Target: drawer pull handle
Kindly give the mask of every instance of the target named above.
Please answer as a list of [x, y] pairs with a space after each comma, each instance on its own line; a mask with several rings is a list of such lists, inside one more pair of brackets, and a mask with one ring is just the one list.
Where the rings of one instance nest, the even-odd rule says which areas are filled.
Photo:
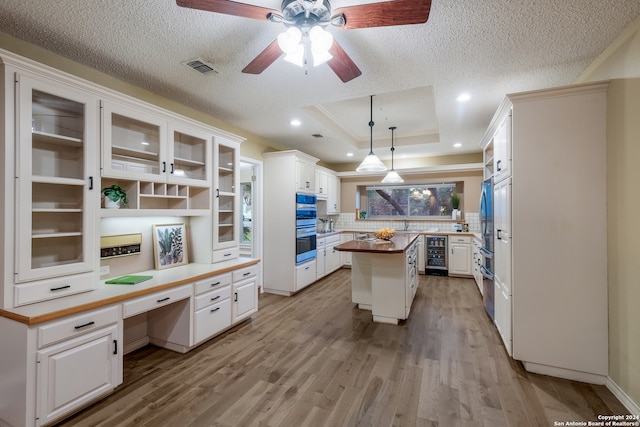
[[71, 288], [71, 285], [66, 285], [62, 286], [53, 288], [50, 288], [50, 291], [57, 291], [65, 289]]
[[170, 300], [170, 297], [167, 297], [157, 300], [158, 303]]
[[221, 307], [217, 307], [215, 308], [210, 310], [211, 313], [215, 312], [221, 309], [219, 308]]
[[80, 325], [75, 326], [74, 329], [78, 330], [79, 329], [84, 328], [88, 326], [94, 325], [95, 323], [95, 321], [90, 321], [90, 322]]
[[251, 272], [247, 272], [243, 274], [243, 277], [245, 277], [251, 274]]
[[227, 253], [222, 256], [227, 257], [228, 257], [232, 255], [232, 253]]
[[212, 287], [220, 285], [221, 283], [219, 280], [218, 282], [212, 283], [211, 286]]
[[211, 301], [215, 301], [221, 298], [220, 297], [219, 295], [210, 299]]

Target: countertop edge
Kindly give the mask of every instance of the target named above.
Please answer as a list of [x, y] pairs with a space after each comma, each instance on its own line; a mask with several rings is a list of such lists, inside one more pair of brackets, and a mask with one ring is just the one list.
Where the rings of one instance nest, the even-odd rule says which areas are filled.
[[[20, 313], [21, 312], [39, 306], [43, 307], [47, 304], [54, 300], [45, 301], [18, 307], [11, 309], [0, 309], [0, 317], [4, 317], [31, 326], [71, 315], [125, 301], [135, 298], [200, 280], [217, 275], [222, 274], [253, 265], [258, 264], [261, 259], [247, 258], [242, 258], [231, 264], [225, 263], [224, 267], [213, 264], [198, 264], [204, 266], [211, 266], [211, 270], [186, 277], [182, 279], [159, 284], [155, 286], [139, 289], [134, 289], [129, 292], [103, 298], [99, 298], [95, 300], [63, 308], [56, 309], [48, 311], [44, 308], [42, 314], [31, 315]], [[94, 290], [66, 297], [60, 298], [60, 300], [71, 298], [75, 296], [89, 294], [101, 288], [96, 288]], [[105, 285], [106, 279], [100, 281], [100, 287], [109, 286], [129, 286], [127, 285]]]

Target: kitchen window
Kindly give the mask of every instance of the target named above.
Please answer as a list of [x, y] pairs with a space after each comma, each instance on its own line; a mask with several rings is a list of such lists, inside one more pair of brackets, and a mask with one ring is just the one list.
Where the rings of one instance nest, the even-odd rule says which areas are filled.
[[450, 219], [452, 211], [452, 194], [457, 192], [457, 183], [443, 183], [441, 184], [427, 184], [395, 186], [372, 186], [366, 187], [366, 217], [372, 219], [394, 218], [398, 217], [412, 219]]

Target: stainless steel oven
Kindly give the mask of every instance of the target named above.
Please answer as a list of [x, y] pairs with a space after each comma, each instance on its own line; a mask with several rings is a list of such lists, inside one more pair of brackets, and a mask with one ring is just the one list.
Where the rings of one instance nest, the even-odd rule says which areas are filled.
[[317, 231], [316, 227], [317, 219], [317, 200], [315, 195], [299, 193], [296, 196], [296, 265], [315, 259], [317, 254], [316, 245], [316, 237]]

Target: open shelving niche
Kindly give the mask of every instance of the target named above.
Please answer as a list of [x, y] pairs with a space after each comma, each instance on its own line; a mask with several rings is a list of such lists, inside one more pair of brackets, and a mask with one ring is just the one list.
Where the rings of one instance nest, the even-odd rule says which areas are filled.
[[101, 208], [101, 217], [136, 216], [164, 215], [195, 216], [204, 216], [210, 214], [211, 206], [210, 187], [157, 182], [149, 181], [131, 180], [116, 178], [102, 177], [102, 188], [118, 185], [126, 192], [128, 204], [118, 209], [111, 209]]

